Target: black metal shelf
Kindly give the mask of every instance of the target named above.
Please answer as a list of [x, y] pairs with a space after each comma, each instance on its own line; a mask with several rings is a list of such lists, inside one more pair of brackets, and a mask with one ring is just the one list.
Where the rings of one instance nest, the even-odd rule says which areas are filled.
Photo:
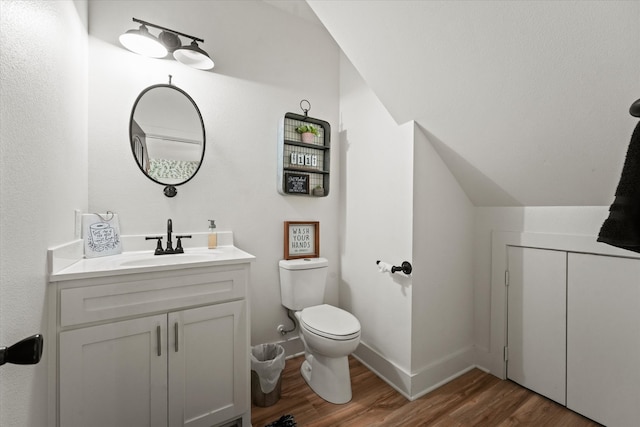
[[[330, 178], [330, 140], [331, 128], [328, 122], [307, 116], [306, 111], [304, 116], [292, 113], [286, 113], [281, 121], [278, 134], [278, 191], [284, 195], [325, 197], [329, 194]], [[301, 136], [295, 129], [302, 124], [313, 124], [318, 131], [313, 142], [301, 142]]]
[[327, 171], [309, 168], [287, 167], [284, 168], [285, 171], [294, 172], [312, 173], [321, 174], [327, 174], [327, 175], [331, 172]]
[[323, 145], [306, 143], [298, 141], [290, 140], [285, 139], [284, 142], [286, 144], [301, 147], [313, 149], [324, 150], [328, 150], [331, 148]]

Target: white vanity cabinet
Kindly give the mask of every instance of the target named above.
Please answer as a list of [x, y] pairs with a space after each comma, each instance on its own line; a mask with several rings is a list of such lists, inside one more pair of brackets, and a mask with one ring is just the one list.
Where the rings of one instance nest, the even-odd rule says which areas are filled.
[[249, 373], [248, 355], [249, 347], [247, 336], [247, 309], [245, 301], [234, 301], [228, 303], [176, 312], [168, 314], [169, 336], [174, 335], [174, 340], [169, 339], [168, 362], [169, 393], [168, 400], [169, 426], [211, 426], [239, 415], [249, 410], [247, 392], [250, 386], [246, 385]]
[[166, 345], [161, 355], [156, 355], [156, 327], [166, 336], [166, 315], [159, 315], [73, 330], [60, 333], [59, 370], [60, 426], [75, 426], [90, 425], [90, 420], [98, 420], [99, 424], [107, 425], [158, 426], [167, 425], [167, 354]]
[[57, 424], [62, 427], [107, 426], [208, 426], [229, 425], [232, 421], [241, 419], [244, 425], [250, 425], [249, 332], [248, 308], [246, 298], [250, 263], [246, 260], [235, 264], [175, 266], [129, 273], [121, 270], [115, 275], [102, 274], [92, 277], [52, 279], [51, 303], [55, 318], [55, 333], [58, 339], [54, 349], [57, 380]]

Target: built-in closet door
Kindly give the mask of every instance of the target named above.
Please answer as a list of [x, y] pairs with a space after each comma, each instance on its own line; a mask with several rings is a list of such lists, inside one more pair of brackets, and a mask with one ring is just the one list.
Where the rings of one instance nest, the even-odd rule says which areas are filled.
[[507, 332], [507, 347], [505, 351], [507, 360], [507, 378], [561, 404], [565, 404], [566, 398], [566, 265], [567, 256], [566, 252], [522, 247], [509, 246], [507, 252], [508, 259], [507, 288]]
[[640, 422], [640, 334], [640, 260], [626, 258], [570, 253], [568, 263], [568, 302], [567, 407], [609, 427], [624, 426], [637, 426]]

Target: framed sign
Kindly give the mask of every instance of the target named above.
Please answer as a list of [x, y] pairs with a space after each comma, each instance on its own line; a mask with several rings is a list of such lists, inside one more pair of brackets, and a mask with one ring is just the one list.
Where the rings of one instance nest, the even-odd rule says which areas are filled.
[[314, 258], [319, 257], [319, 222], [307, 221], [284, 221], [284, 259], [289, 260], [299, 258]]

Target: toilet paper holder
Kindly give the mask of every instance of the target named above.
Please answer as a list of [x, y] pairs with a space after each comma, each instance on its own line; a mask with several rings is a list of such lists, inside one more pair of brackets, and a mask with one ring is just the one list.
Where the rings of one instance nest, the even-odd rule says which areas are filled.
[[[403, 261], [401, 265], [402, 266], [392, 266], [391, 268], [391, 272], [394, 273], [398, 271], [402, 271], [404, 274], [409, 275], [412, 273], [412, 267], [411, 263], [407, 261]], [[378, 260], [377, 259], [376, 264], [378, 264], [382, 261]]]

